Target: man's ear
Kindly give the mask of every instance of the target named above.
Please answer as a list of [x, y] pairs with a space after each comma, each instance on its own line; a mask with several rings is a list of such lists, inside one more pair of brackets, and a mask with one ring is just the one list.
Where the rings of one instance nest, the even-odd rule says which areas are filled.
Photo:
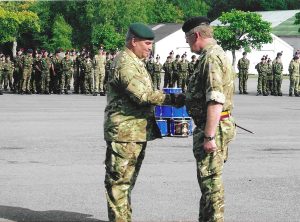
[[132, 47], [133, 45], [135, 48], [136, 44], [136, 40], [137, 39], [133, 38], [131, 40]]
[[195, 32], [195, 37], [196, 41], [197, 39], [202, 37], [200, 33], [201, 32]]

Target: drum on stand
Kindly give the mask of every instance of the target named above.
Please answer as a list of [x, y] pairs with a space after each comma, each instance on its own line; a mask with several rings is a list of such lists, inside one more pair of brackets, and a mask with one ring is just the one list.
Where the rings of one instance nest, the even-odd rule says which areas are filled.
[[187, 137], [192, 134], [193, 127], [191, 118], [187, 118], [185, 119], [171, 119], [170, 122], [170, 136], [177, 137]]
[[182, 93], [182, 89], [180, 88], [163, 88], [163, 92], [167, 94], [177, 94]]
[[168, 131], [168, 125], [167, 120], [161, 119], [157, 119], [156, 122], [157, 125], [160, 130], [161, 136], [167, 136], [169, 134]]

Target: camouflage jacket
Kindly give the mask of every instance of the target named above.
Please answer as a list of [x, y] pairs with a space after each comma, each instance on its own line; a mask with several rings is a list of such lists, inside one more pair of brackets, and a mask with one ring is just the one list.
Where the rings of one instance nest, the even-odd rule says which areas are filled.
[[3, 67], [3, 71], [8, 73], [12, 73], [14, 69], [14, 65], [12, 61], [6, 62], [8, 61], [4, 62]]
[[172, 63], [173, 74], [174, 73], [178, 73], [179, 69], [179, 67], [178, 66], [180, 61], [178, 60], [174, 60]]
[[33, 61], [33, 57], [28, 55], [27, 55], [23, 57], [22, 58], [22, 63], [23, 69], [32, 69]]
[[280, 62], [274, 61], [273, 66], [273, 71], [274, 75], [282, 75], [283, 67], [282, 63]]
[[22, 56], [17, 55], [14, 59], [14, 63], [15, 69], [20, 70], [22, 69]]
[[188, 70], [188, 61], [183, 61], [185, 62], [182, 61], [178, 63], [178, 70], [181, 72], [187, 72]]
[[93, 66], [92, 61], [89, 61], [85, 59], [86, 60], [82, 61], [82, 70], [84, 73], [91, 74], [93, 73]]
[[206, 121], [207, 113], [207, 102], [214, 101], [223, 104], [223, 111], [231, 111], [233, 108], [233, 103], [234, 83], [235, 73], [230, 62], [222, 48], [214, 42], [214, 43], [209, 44], [200, 52], [200, 56], [199, 60], [196, 64], [194, 72], [190, 78], [186, 94], [186, 104], [188, 112], [193, 119], [196, 125], [199, 126], [203, 125]]
[[95, 69], [105, 69], [106, 60], [106, 56], [104, 55], [100, 55], [98, 54], [94, 56], [93, 63]]
[[260, 74], [263, 76], [267, 76], [269, 67], [267, 63], [262, 63], [260, 66]]
[[52, 59], [52, 63], [56, 74], [57, 74], [61, 73], [62, 69], [61, 60], [60, 58], [55, 57]]
[[154, 73], [154, 62], [152, 62], [148, 61], [146, 64], [146, 68], [149, 73], [152, 74]]
[[160, 74], [162, 67], [163, 66], [159, 63], [155, 62], [154, 65], [154, 72], [159, 72]]
[[126, 48], [124, 51], [120, 52], [116, 58], [115, 58], [113, 66], [115, 67], [112, 72], [112, 76], [108, 83], [107, 104], [105, 109], [104, 132], [104, 137], [106, 141], [131, 142], [143, 142], [160, 137], [160, 133], [155, 121], [154, 112], [154, 105], [159, 105], [165, 103], [170, 105], [170, 95], [166, 95], [161, 91], [157, 90], [153, 90], [153, 86], [150, 75], [145, 68], [144, 64], [133, 52]]
[[238, 64], [239, 65], [237, 65], [239, 70], [248, 70], [249, 68], [250, 61], [247, 59], [241, 58], [240, 60], [239, 58]]
[[44, 72], [50, 72], [51, 63], [51, 59], [48, 57], [43, 57], [41, 60], [41, 71]]
[[190, 63], [189, 61], [188, 67], [189, 75], [192, 75], [195, 69], [195, 66], [196, 62], [191, 61]]
[[70, 59], [63, 58], [61, 62], [62, 69], [64, 72], [68, 72], [72, 71], [73, 67], [74, 64], [72, 60]]
[[172, 73], [173, 69], [172, 71], [172, 63], [170, 62], [171, 63], [167, 62], [166, 62], [162, 65], [164, 66], [162, 67], [165, 73]]
[[299, 71], [300, 73], [299, 66], [300, 64], [298, 64], [300, 63], [294, 60], [292, 60], [289, 65], [289, 73], [291, 77], [296, 77], [300, 76]]

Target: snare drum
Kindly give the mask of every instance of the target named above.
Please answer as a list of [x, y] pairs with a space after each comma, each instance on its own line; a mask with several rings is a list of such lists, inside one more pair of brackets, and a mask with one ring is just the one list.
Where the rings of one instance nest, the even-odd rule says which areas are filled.
[[161, 136], [167, 136], [168, 134], [168, 127], [167, 120], [156, 120], [157, 126], [159, 127], [161, 134]]
[[170, 122], [170, 136], [179, 137], [187, 137], [192, 134], [192, 123], [191, 119], [171, 119]]
[[187, 106], [185, 106], [178, 108], [172, 107], [172, 117], [175, 118], [187, 118], [190, 116], [187, 114], [186, 107]]
[[163, 88], [163, 92], [167, 94], [177, 94], [182, 93], [182, 88]]
[[172, 116], [172, 108], [174, 107], [166, 105], [161, 105], [163, 106], [155, 106], [155, 117], [164, 118], [171, 118]]

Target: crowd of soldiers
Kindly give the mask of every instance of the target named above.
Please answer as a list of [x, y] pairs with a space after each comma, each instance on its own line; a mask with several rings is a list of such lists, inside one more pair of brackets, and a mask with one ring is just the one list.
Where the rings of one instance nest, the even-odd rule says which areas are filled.
[[[257, 96], [261, 95], [266, 96], [271, 95], [278, 96], [282, 96], [282, 92], [281, 88], [283, 77], [283, 65], [281, 60], [282, 52], [279, 52], [274, 60], [272, 62], [271, 58], [266, 55], [261, 58], [261, 60], [255, 67], [258, 73]], [[298, 97], [300, 96], [299, 91], [300, 87], [299, 82], [300, 74], [299, 63], [299, 57], [300, 53], [298, 50], [294, 56], [289, 65], [289, 75], [290, 79], [289, 96], [293, 96], [294, 95]], [[250, 62], [247, 58], [247, 54], [245, 51], [242, 56], [244, 57], [239, 60], [237, 65], [239, 72], [239, 94], [248, 94], [247, 90], [247, 86], [248, 72]]]
[[174, 87], [181, 88], [183, 92], [185, 92], [189, 77], [191, 76], [194, 71], [194, 68], [197, 60], [195, 55], [191, 56], [191, 61], [189, 62], [186, 57], [187, 57], [186, 53], [180, 56], [178, 53], [174, 59], [174, 51], [170, 51], [169, 55], [163, 65], [160, 63], [160, 59], [159, 55], [156, 56], [155, 61], [152, 55], [146, 62], [146, 68], [152, 78], [153, 84], [156, 89], [160, 89], [161, 81], [161, 77], [162, 69], [164, 72], [164, 79], [163, 88], [170, 88]]
[[72, 78], [73, 80], [74, 94], [88, 94], [105, 96], [105, 82], [112, 69], [112, 62], [118, 51], [112, 53], [104, 51], [103, 47], [101, 46], [96, 55], [92, 57], [90, 52], [83, 48], [80, 53], [73, 50], [65, 52], [58, 50], [53, 54], [49, 53], [45, 50], [35, 51], [28, 49], [25, 54], [22, 49], [19, 49], [15, 58], [11, 59], [10, 55], [4, 55], [0, 52], [0, 95], [10, 90], [12, 93], [23, 94], [69, 94], [71, 87]]

